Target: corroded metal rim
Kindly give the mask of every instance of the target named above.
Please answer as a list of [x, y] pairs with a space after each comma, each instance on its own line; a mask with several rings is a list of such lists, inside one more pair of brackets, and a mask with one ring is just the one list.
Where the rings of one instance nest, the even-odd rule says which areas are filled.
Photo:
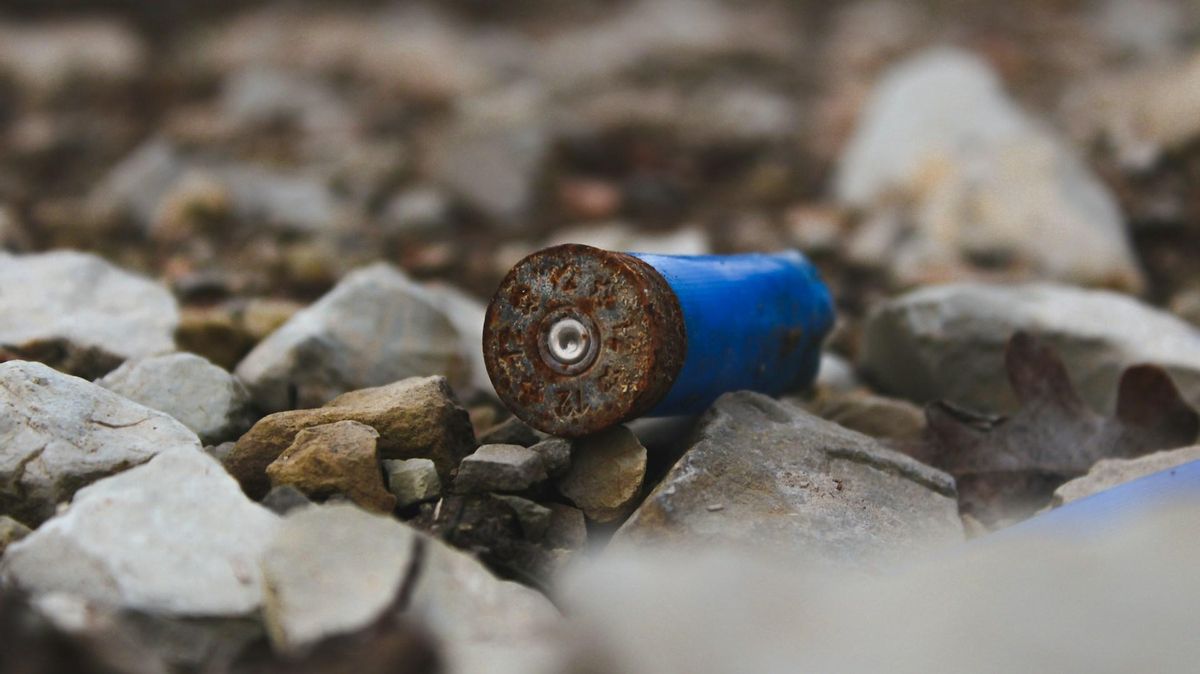
[[[519, 418], [537, 429], [563, 437], [579, 437], [644, 414], [666, 395], [682, 366], [687, 347], [682, 312], [675, 295], [657, 270], [634, 256], [569, 243], [539, 251], [521, 260], [504, 279], [487, 310], [482, 344], [487, 370], [498, 396]], [[559, 362], [548, 354], [548, 339], [553, 326], [565, 320], [577, 320], [595, 339], [594, 348], [576, 362]]]

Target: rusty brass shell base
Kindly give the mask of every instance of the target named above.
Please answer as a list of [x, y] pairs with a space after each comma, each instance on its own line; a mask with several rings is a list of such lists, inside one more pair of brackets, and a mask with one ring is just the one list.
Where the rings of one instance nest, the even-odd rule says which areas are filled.
[[[678, 300], [661, 275], [648, 264], [632, 256], [571, 243], [539, 251], [521, 260], [505, 277], [487, 310], [482, 343], [487, 370], [498, 396], [513, 413], [534, 428], [562, 437], [579, 437], [645, 414], [666, 395], [683, 365], [686, 349], [684, 320]], [[569, 361], [558, 361], [562, 354], [581, 354]], [[569, 338], [572, 342], [556, 345], [549, 340]]]

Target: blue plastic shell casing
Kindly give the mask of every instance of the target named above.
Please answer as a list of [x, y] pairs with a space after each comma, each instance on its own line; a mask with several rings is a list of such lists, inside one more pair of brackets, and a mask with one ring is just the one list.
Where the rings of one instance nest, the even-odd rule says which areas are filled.
[[701, 413], [724, 392], [746, 389], [776, 395], [805, 386], [815, 377], [819, 366], [821, 342], [834, 326], [834, 300], [812, 264], [797, 250], [779, 253], [718, 256], [675, 256], [632, 253], [661, 274], [677, 298], [683, 313], [686, 338], [685, 362], [665, 398], [648, 413], [651, 417]]

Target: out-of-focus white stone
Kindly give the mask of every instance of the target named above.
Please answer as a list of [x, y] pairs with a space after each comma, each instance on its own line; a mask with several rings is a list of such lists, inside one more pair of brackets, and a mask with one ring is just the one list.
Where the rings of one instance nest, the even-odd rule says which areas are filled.
[[879, 84], [843, 156], [835, 179], [835, 192], [842, 202], [864, 209], [901, 209], [910, 227], [897, 226], [888, 244], [890, 269], [901, 282], [912, 283], [947, 274], [978, 259], [998, 260], [1020, 272], [1023, 263], [1038, 273], [1059, 280], [1136, 289], [1142, 286], [1142, 275], [1125, 234], [1124, 221], [1114, 197], [1063, 142], [1030, 117], [1007, 96], [998, 77], [981, 59], [962, 51], [940, 48], [916, 56], [891, 69]]

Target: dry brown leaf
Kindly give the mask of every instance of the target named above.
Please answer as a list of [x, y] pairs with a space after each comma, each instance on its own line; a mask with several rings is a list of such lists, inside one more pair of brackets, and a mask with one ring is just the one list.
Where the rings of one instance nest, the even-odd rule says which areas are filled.
[[1099, 459], [1135, 457], [1154, 451], [1192, 445], [1200, 428], [1200, 415], [1190, 407], [1162, 367], [1141, 364], [1126, 369], [1119, 382], [1115, 416], [1104, 416], [1088, 408], [1074, 389], [1064, 364], [1053, 348], [1020, 331], [1009, 340], [1005, 356], [1009, 381], [1022, 407], [1009, 418], [990, 416], [959, 408], [948, 402], [935, 402], [925, 408], [928, 421], [924, 458], [957, 478], [962, 510], [986, 522], [1028, 514], [1047, 503], [1054, 489], [1064, 481], [1085, 474]]

